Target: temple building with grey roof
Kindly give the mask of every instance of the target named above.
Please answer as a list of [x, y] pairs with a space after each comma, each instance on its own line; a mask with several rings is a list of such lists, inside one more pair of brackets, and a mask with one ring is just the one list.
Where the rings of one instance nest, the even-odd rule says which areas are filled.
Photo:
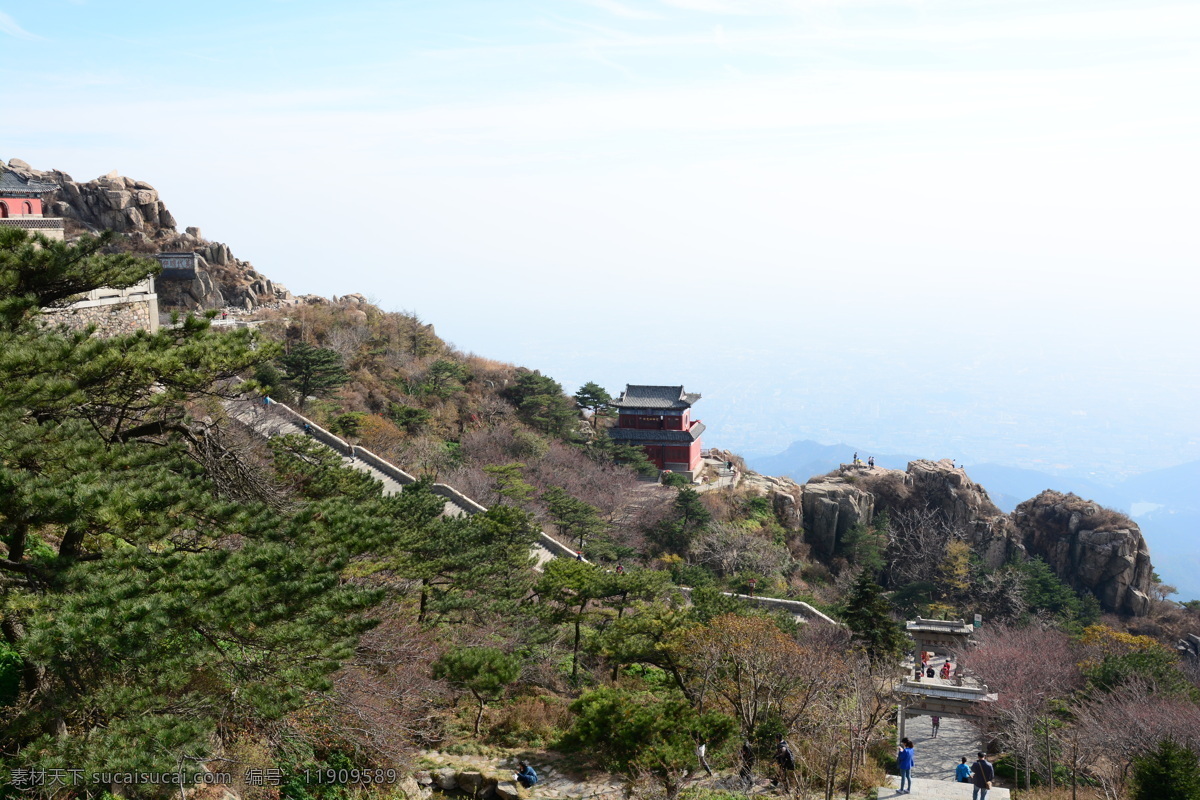
[[611, 438], [617, 442], [642, 448], [652, 463], [661, 470], [683, 473], [694, 478], [701, 470], [701, 436], [706, 427], [701, 421], [691, 419], [691, 406], [702, 397], [699, 393], [687, 393], [683, 386], [627, 385], [625, 390], [612, 404], [619, 412], [617, 424], [608, 431]]

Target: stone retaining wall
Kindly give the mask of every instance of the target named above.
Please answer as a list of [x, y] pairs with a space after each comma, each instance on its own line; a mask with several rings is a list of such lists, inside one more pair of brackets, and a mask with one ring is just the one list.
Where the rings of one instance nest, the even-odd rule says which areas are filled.
[[138, 330], [155, 331], [158, 327], [157, 304], [148, 297], [140, 299], [117, 303], [88, 303], [59, 309], [55, 308], [43, 309], [43, 321], [50, 326], [64, 325], [71, 330], [81, 330], [95, 324], [97, 335], [106, 336], [129, 334]]

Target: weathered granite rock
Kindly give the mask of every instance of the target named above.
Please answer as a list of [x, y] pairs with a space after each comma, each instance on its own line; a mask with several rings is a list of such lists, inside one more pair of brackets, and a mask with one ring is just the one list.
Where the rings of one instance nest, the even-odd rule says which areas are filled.
[[474, 795], [484, 786], [484, 777], [482, 773], [478, 771], [464, 771], [457, 774], [457, 785], [460, 790], [469, 794]]
[[518, 786], [515, 782], [509, 781], [497, 783], [495, 790], [495, 796], [501, 800], [520, 800], [520, 795]]
[[827, 559], [836, 552], [842, 536], [856, 525], [869, 523], [876, 513], [933, 512], [942, 520], [959, 529], [983, 561], [992, 569], [1025, 554], [1043, 557], [1058, 577], [1075, 589], [1094, 594], [1105, 611], [1142, 616], [1149, 612], [1153, 570], [1147, 546], [1137, 525], [1127, 517], [1077, 497], [1048, 491], [1021, 505], [1009, 516], [993, 504], [984, 488], [970, 480], [965, 471], [948, 460], [916, 460], [903, 471], [849, 464], [829, 475], [814, 478], [802, 487], [801, 503], [805, 538], [818, 557]]
[[394, 790], [407, 800], [415, 800], [421, 796], [421, 787], [414, 776], [406, 776], [395, 783]]
[[458, 775], [457, 770], [448, 767], [437, 770], [433, 774], [434, 783], [444, 791], [451, 791], [458, 788], [457, 779]]
[[802, 517], [801, 503], [798, 499], [799, 492], [794, 493], [783, 491], [777, 491], [770, 495], [775, 516], [786, 528], [793, 530], [800, 530], [803, 524]]
[[157, 283], [161, 307], [165, 310], [175, 307], [190, 311], [235, 306], [250, 311], [261, 306], [295, 302], [285, 286], [270, 281], [253, 269], [249, 263], [235, 258], [227, 244], [203, 240], [199, 228], [189, 226], [183, 235], [176, 231], [176, 220], [162, 202], [157, 191], [149, 183], [119, 175], [115, 170], [91, 181], [78, 182], [59, 170], [37, 171], [20, 159], [11, 159], [7, 167], [21, 174], [57, 184], [60, 188], [46, 196], [47, 207], [53, 215], [74, 219], [93, 232], [108, 229], [128, 235], [129, 247], [140, 252], [188, 251], [199, 252], [205, 262], [194, 279], [161, 278]]
[[869, 524], [873, 518], [875, 499], [872, 495], [841, 478], [815, 478], [802, 487], [801, 506], [806, 540], [820, 557], [828, 558], [833, 555], [842, 537], [855, 526]]
[[1094, 594], [1106, 611], [1141, 616], [1149, 611], [1153, 571], [1148, 548], [1137, 524], [1124, 514], [1106, 509], [1073, 494], [1063, 494], [1048, 490], [1018, 506], [1013, 515], [1018, 534], [1027, 552], [1045, 559], [1056, 574], [1074, 588]]

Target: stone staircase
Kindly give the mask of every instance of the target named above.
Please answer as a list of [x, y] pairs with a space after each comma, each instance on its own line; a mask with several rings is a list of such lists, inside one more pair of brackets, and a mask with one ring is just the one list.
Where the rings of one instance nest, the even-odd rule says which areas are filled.
[[[912, 778], [912, 793], [902, 794], [897, 791], [899, 784], [899, 776], [888, 776], [888, 787], [880, 787], [877, 791], [878, 800], [888, 800], [892, 798], [911, 798], [911, 800], [971, 800], [973, 792], [973, 784], [918, 778]], [[1010, 800], [1009, 788], [993, 788], [987, 792], [987, 800]]]
[[[236, 399], [225, 401], [224, 406], [230, 417], [265, 438], [293, 434], [306, 435], [342, 455], [344, 465], [367, 473], [381, 483], [385, 494], [400, 493], [405, 485], [415, 483], [417, 479], [365, 448], [354, 446], [283, 404], [271, 401], [265, 403], [260, 399]], [[790, 613], [800, 622], [820, 621], [829, 624], [840, 624], [807, 603], [800, 601], [742, 595], [725, 592], [746, 602]], [[435, 482], [431, 490], [445, 499], [444, 516], [472, 515], [486, 511], [485, 507], [448, 485]], [[544, 564], [556, 557], [577, 558], [576, 552], [543, 531], [534, 551], [537, 561], [535, 568], [540, 571]], [[680, 587], [686, 595], [691, 589]]]
[[[294, 434], [307, 435], [338, 453], [346, 466], [366, 473], [382, 484], [384, 495], [400, 493], [404, 486], [416, 482], [416, 478], [365, 449], [351, 445], [283, 404], [275, 403], [264, 404], [260, 401], [236, 400], [226, 402], [226, 409], [231, 417], [265, 438]], [[433, 491], [445, 499], [444, 516], [472, 515], [486, 509], [445, 484], [434, 484]], [[542, 542], [534, 547], [538, 567], [557, 556], [575, 556], [571, 550], [543, 532]]]

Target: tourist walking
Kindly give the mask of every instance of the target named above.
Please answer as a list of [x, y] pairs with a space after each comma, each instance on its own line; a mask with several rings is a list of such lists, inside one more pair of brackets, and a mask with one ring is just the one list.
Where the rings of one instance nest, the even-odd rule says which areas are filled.
[[932, 730], [932, 738], [937, 738], [939, 730], [940, 724], [940, 717], [936, 715], [931, 716]]
[[785, 791], [790, 791], [795, 785], [795, 758], [783, 735], [780, 735], [776, 749], [775, 760], [780, 772], [780, 783]]
[[898, 793], [911, 793], [912, 784], [911, 771], [915, 762], [914, 746], [911, 740], [903, 738], [897, 753], [897, 764], [900, 775], [900, 785]]
[[956, 767], [955, 774], [956, 782], [965, 783], [969, 783], [971, 779], [971, 768], [967, 761], [967, 757], [961, 757], [961, 763]]
[[713, 777], [713, 772], [706, 758], [706, 744], [702, 742], [696, 745], [695, 752], [699, 762], [709, 777]]
[[972, 764], [971, 769], [973, 789], [972, 800], [986, 800], [987, 794], [992, 787], [992, 782], [994, 778], [994, 769], [992, 765], [985, 757], [984, 752], [979, 752], [977, 761]]
[[753, 768], [756, 758], [754, 750], [750, 741], [747, 738], [743, 743], [740, 753], [741, 759], [739, 769], [739, 776], [743, 782], [744, 786], [748, 789], [753, 786]]

